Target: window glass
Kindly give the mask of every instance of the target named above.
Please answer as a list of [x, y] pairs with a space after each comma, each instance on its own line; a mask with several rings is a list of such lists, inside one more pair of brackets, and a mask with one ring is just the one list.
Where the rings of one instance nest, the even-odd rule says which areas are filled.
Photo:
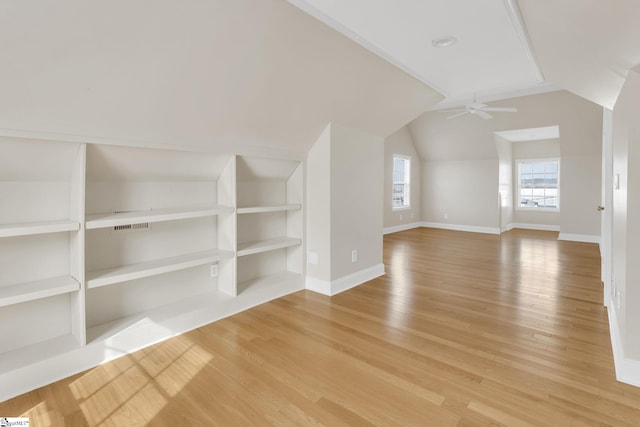
[[394, 155], [393, 161], [392, 206], [393, 209], [403, 209], [410, 208], [410, 158], [405, 156]]
[[518, 161], [518, 203], [515, 205], [522, 209], [535, 209], [556, 211], [559, 210], [559, 160], [555, 159], [547, 160], [522, 160]]

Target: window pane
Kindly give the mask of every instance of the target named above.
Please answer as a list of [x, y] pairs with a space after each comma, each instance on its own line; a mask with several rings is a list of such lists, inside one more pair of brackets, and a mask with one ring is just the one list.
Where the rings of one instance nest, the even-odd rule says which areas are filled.
[[394, 166], [393, 181], [396, 182], [404, 182], [404, 159], [396, 158], [394, 160]]
[[392, 199], [393, 205], [391, 206], [396, 207], [403, 207], [404, 205], [404, 184], [394, 184], [393, 187], [393, 197]]
[[543, 208], [558, 209], [559, 205], [559, 161], [523, 161], [519, 162], [519, 177], [518, 182], [520, 187], [518, 205], [522, 208]]
[[549, 163], [545, 163], [545, 171], [546, 173], [555, 174], [553, 173], [557, 174], [558, 170], [558, 167], [557, 162], [547, 162]]
[[410, 159], [401, 157], [394, 157], [393, 162], [393, 171], [392, 204], [392, 208], [406, 208], [410, 207]]

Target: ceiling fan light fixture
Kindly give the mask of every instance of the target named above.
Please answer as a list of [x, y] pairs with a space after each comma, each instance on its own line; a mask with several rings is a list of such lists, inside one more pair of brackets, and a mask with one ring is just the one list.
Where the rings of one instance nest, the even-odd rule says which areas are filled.
[[441, 48], [448, 47], [456, 43], [458, 40], [456, 37], [452, 36], [443, 36], [445, 37], [440, 37], [432, 40], [432, 45], [437, 48]]

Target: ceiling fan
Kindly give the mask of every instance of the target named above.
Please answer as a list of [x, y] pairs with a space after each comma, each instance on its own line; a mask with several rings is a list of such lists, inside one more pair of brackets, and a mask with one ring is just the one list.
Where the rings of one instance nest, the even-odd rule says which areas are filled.
[[467, 114], [475, 115], [480, 117], [486, 120], [494, 117], [488, 112], [518, 112], [517, 108], [511, 107], [491, 107], [486, 104], [478, 103], [474, 95], [474, 101], [471, 103], [465, 105], [463, 109], [441, 110], [441, 112], [448, 113], [457, 113], [453, 115], [446, 118], [451, 119]]

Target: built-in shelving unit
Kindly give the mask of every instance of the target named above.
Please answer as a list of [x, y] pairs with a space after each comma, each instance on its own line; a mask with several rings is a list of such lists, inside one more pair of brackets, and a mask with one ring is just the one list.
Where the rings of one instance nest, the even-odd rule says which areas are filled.
[[[108, 325], [118, 325], [153, 313], [156, 309], [193, 297], [218, 292], [218, 278], [211, 274], [211, 265], [223, 264], [235, 256], [230, 245], [218, 245], [218, 215], [233, 213], [233, 204], [219, 202], [217, 194], [218, 181], [231, 175], [222, 173], [229, 165], [229, 157], [198, 153], [113, 146], [89, 146], [87, 154], [87, 183], [86, 226], [87, 257], [86, 262], [87, 324], [90, 329], [102, 331], [99, 336], [110, 333]], [[88, 339], [95, 339], [92, 332]]]
[[0, 323], [11, 328], [0, 328], [0, 383], [16, 385], [11, 391], [0, 388], [0, 401], [122, 355], [303, 288], [303, 166], [300, 161], [98, 144], [73, 143], [0, 137], [0, 294]]
[[287, 160], [250, 157], [237, 158], [237, 228], [238, 284], [235, 292], [241, 293], [256, 287], [268, 288], [285, 282], [294, 288], [302, 288], [302, 241], [303, 221], [302, 210], [303, 170], [300, 162]]
[[45, 361], [51, 353], [48, 349], [72, 349], [84, 346], [83, 297], [81, 289], [83, 257], [83, 238], [81, 230], [83, 215], [85, 148], [84, 144], [40, 141], [14, 138], [0, 138], [0, 282], [0, 325], [0, 340], [3, 344], [0, 354], [0, 374], [28, 360]]

